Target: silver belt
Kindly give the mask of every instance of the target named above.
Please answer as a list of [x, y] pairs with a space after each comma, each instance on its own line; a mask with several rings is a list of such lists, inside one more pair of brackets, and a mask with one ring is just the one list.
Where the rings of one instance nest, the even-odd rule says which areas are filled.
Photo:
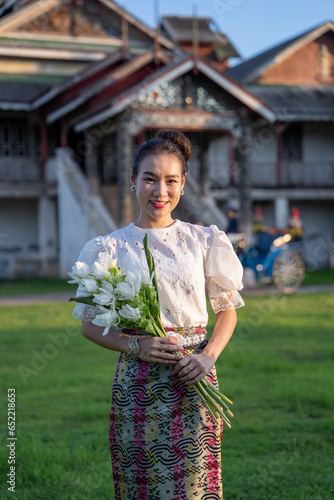
[[172, 331], [169, 331], [165, 333], [169, 338], [169, 336], [176, 337], [180, 346], [183, 347], [188, 347], [194, 345], [200, 344], [202, 342], [206, 339], [206, 334], [197, 334], [189, 335], [185, 337], [176, 332]]

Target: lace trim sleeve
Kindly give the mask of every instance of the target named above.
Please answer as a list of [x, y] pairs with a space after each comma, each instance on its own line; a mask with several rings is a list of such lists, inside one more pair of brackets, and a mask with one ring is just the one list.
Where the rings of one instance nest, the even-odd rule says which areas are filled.
[[215, 313], [232, 309], [236, 309], [245, 306], [244, 302], [241, 296], [237, 290], [227, 290], [221, 287], [212, 280], [207, 283], [207, 292], [210, 302], [212, 308]]
[[82, 321], [92, 321], [100, 312], [97, 307], [92, 306], [79, 303], [78, 303], [73, 310], [72, 314], [74, 318], [78, 319]]

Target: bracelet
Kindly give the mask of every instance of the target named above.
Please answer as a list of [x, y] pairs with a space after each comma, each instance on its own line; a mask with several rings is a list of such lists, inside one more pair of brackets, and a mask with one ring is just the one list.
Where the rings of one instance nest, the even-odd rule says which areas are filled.
[[140, 350], [137, 339], [140, 337], [138, 336], [131, 336], [128, 341], [128, 344], [130, 349], [128, 353], [128, 355], [129, 355], [135, 358], [138, 358], [140, 351]]

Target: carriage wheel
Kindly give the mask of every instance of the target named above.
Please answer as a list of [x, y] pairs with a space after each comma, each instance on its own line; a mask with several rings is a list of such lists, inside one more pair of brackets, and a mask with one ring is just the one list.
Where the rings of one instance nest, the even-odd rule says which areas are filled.
[[300, 286], [303, 281], [305, 274], [305, 268], [303, 260], [297, 253], [290, 250], [285, 250], [275, 259], [273, 266], [273, 281], [276, 287], [282, 292], [287, 294], [292, 293]]

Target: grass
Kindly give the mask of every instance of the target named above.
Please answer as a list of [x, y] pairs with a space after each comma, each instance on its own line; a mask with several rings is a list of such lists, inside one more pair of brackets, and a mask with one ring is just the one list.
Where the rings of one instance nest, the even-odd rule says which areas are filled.
[[[37, 279], [21, 280], [0, 280], [0, 296], [4, 296], [28, 294], [41, 294], [59, 292], [65, 292], [76, 291], [76, 285], [69, 285], [66, 280], [56, 279], [51, 279], [35, 278]], [[324, 270], [306, 271], [305, 279], [302, 285], [311, 285], [334, 284], [334, 269], [322, 269]]]
[[[331, 500], [334, 496], [332, 475], [333, 451], [333, 411], [334, 407], [333, 378], [334, 350], [332, 342], [334, 315], [334, 293], [306, 295], [247, 297], [246, 308], [240, 310], [237, 329], [217, 364], [221, 389], [233, 399], [235, 416], [232, 428], [224, 430], [222, 463], [225, 500]], [[54, 304], [6, 308], [0, 306], [0, 322], [2, 329], [2, 344], [0, 370], [4, 402], [8, 387], [16, 388], [16, 418], [17, 432], [16, 453], [16, 494], [9, 494], [4, 480], [0, 489], [0, 499], [18, 498], [22, 500], [79, 500], [88, 499], [109, 500], [113, 498], [112, 474], [108, 446], [108, 425], [112, 382], [118, 355], [88, 342], [81, 336], [78, 322], [71, 318], [71, 304]], [[8, 449], [3, 438], [1, 450], [1, 477], [6, 478]], [[4, 417], [1, 428], [4, 438], [8, 435]], [[210, 315], [209, 329], [213, 326], [214, 317]]]
[[324, 269], [309, 271], [311, 270], [306, 270], [305, 278], [303, 284], [303, 286], [314, 285], [321, 285], [334, 284], [334, 269], [331, 269], [327, 268], [329, 269]]
[[68, 292], [76, 290], [76, 285], [70, 285], [64, 280], [59, 279], [55, 279], [35, 278], [37, 279], [21, 280], [0, 280], [0, 296], [4, 296], [28, 294], [40, 294], [60, 292]]

